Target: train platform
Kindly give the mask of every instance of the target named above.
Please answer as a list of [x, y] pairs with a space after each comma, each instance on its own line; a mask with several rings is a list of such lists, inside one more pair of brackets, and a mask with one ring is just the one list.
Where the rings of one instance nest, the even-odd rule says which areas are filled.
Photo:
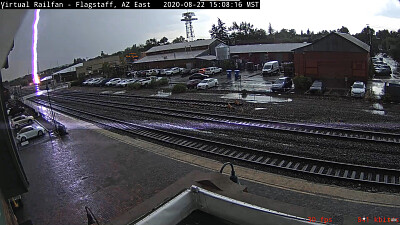
[[[133, 209], [195, 171], [206, 173], [219, 171], [222, 166], [221, 162], [190, 154], [135, 138], [105, 130], [92, 124], [56, 112], [56, 119], [67, 127], [68, 135], [62, 136], [52, 136], [29, 144], [20, 149], [20, 157], [30, 184], [29, 192], [23, 195], [24, 208], [18, 209], [16, 214], [20, 222], [30, 219], [35, 224], [87, 224], [85, 206], [89, 207], [101, 224], [111, 223], [119, 218], [124, 217]], [[332, 218], [333, 224], [359, 224], [361, 218], [369, 218], [373, 224], [373, 218], [398, 218], [400, 214], [400, 195], [387, 193], [369, 193], [336, 186], [325, 185], [236, 166], [236, 171], [241, 183], [247, 187], [248, 192], [265, 198], [270, 209], [304, 217], [318, 218], [322, 215], [326, 218]]]

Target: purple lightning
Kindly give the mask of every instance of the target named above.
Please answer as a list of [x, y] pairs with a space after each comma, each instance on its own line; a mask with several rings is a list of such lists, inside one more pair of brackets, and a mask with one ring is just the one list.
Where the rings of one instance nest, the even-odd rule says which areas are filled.
[[39, 84], [40, 82], [37, 69], [37, 48], [38, 34], [38, 30], [37, 28], [40, 16], [39, 13], [40, 13], [40, 9], [36, 9], [35, 12], [35, 16], [33, 25], [33, 29], [32, 48], [32, 71], [33, 80], [34, 84]]

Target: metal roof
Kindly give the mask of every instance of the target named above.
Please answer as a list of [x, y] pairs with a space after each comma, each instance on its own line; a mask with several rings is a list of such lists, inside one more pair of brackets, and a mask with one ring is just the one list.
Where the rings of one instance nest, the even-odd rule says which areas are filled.
[[205, 52], [206, 50], [199, 50], [195, 51], [179, 52], [172, 53], [162, 54], [146, 56], [134, 62], [134, 64], [143, 63], [154, 62], [163, 61], [178, 60], [193, 59]]
[[346, 39], [351, 42], [360, 47], [368, 52], [370, 51], [370, 46], [367, 44], [356, 38], [351, 35], [346, 33], [334, 32], [336, 34]]
[[247, 45], [243, 45], [229, 46], [230, 48], [230, 52], [231, 54], [250, 53], [261, 53], [266, 52], [264, 53], [281, 52], [292, 52], [294, 49], [306, 46], [310, 44], [311, 43], [278, 43], [274, 44], [261, 44]]
[[217, 40], [218, 39], [207, 39], [205, 40], [199, 40], [190, 42], [186, 42], [180, 43], [170, 44], [158, 46], [153, 47], [147, 51], [146, 52], [146, 53], [150, 53], [162, 51], [180, 49], [184, 49], [186, 46], [186, 48], [202, 46], [207, 46]]
[[79, 63], [77, 64], [72, 66], [64, 69], [55, 73], [51, 74], [54, 75], [63, 74], [65, 73], [74, 72], [76, 71], [76, 67], [84, 66], [83, 65], [83, 63]]
[[216, 56], [214, 55], [206, 55], [204, 56], [195, 57], [198, 59], [207, 60], [216, 60]]

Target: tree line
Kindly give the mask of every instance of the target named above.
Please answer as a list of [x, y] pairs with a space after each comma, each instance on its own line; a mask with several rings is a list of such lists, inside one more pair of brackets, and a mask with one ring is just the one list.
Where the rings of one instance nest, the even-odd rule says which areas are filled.
[[[350, 32], [348, 28], [344, 26], [335, 30], [323, 30], [316, 33], [308, 29], [303, 32], [303, 30], [298, 34], [295, 29], [288, 29], [274, 30], [270, 22], [266, 30], [257, 28], [252, 24], [244, 21], [239, 23], [233, 22], [231, 26], [227, 26], [219, 17], [216, 24], [213, 24], [209, 31], [211, 38], [217, 38], [229, 45], [248, 44], [288, 43], [299, 42], [307, 42], [311, 43], [335, 31], [350, 34]], [[354, 34], [353, 36], [371, 46], [371, 55], [380, 52], [388, 53], [391, 57], [397, 61], [400, 61], [400, 29], [397, 31], [382, 30], [375, 32], [375, 30], [367, 26], [359, 33]]]

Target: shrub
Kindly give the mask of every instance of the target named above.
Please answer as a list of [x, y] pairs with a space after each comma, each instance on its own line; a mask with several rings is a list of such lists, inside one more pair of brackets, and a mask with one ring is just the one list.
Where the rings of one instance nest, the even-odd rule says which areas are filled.
[[185, 84], [180, 84], [182, 83], [174, 85], [171, 92], [174, 94], [178, 93], [182, 93], [186, 92], [187, 89]]
[[154, 80], [152, 80], [146, 87], [146, 88], [150, 88], [151, 89], [155, 88], [159, 86], [158, 82]]
[[137, 83], [131, 83], [133, 84], [128, 84], [127, 89], [130, 90], [137, 90], [141, 88], [141, 84]]
[[162, 86], [167, 85], [169, 84], [168, 79], [164, 77], [165, 78], [163, 78], [158, 81], [157, 82], [158, 86]]
[[295, 89], [300, 90], [308, 90], [312, 84], [312, 82], [311, 78], [302, 76], [297, 76], [293, 78], [294, 86], [295, 84]]

